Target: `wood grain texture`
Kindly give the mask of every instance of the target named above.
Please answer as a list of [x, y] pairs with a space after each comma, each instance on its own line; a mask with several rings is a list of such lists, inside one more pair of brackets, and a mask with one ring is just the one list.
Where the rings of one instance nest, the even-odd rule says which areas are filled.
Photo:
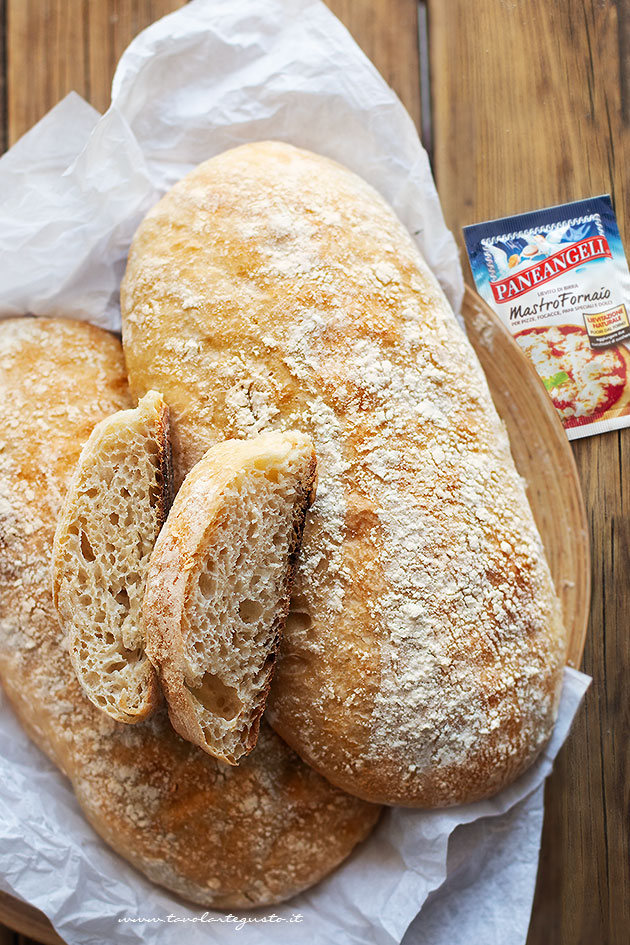
[[7, 108], [6, 91], [6, 84], [7, 80], [6, 71], [6, 0], [0, 0], [0, 155], [4, 152], [8, 146]]
[[[606, 0], [475, 0], [429, 0], [436, 178], [447, 220], [461, 241], [461, 225], [604, 192], [613, 193], [624, 245], [630, 249], [629, 187], [630, 131], [630, 2]], [[594, 594], [583, 668], [595, 678], [582, 711], [548, 784], [541, 865], [528, 945], [626, 945], [630, 938], [630, 755], [626, 747], [630, 718], [630, 690], [626, 683], [630, 654], [628, 571], [630, 564], [630, 489], [622, 474], [630, 463], [630, 429], [576, 441], [573, 447], [586, 502], [592, 546]]]
[[0, 914], [6, 926], [0, 926], [0, 945], [63, 945], [63, 941], [54, 931], [46, 917], [38, 910], [3, 893], [0, 893]]
[[328, 6], [344, 24], [365, 53], [376, 66], [381, 74], [396, 92], [419, 129], [420, 127], [420, 97], [418, 43], [418, 0], [326, 0]]
[[[630, 118], [630, 0], [429, 0], [435, 170], [447, 221], [460, 239], [462, 224], [606, 191], [614, 193], [625, 246], [630, 247], [627, 165]], [[629, 769], [627, 735], [630, 725], [630, 699], [624, 679], [630, 656], [628, 573], [630, 562], [630, 485], [621, 478], [630, 458], [630, 430], [577, 441], [574, 448], [588, 511], [594, 566], [592, 616], [583, 665], [596, 679], [548, 786], [541, 867], [529, 945], [626, 945], [630, 928]], [[137, 30], [180, 3], [174, 0], [2, 0], [8, 11], [8, 131], [12, 142], [69, 90], [71, 81], [99, 110], [107, 106], [115, 60]], [[418, 126], [420, 114], [415, 0], [329, 0], [330, 5], [401, 97]], [[68, 18], [68, 10], [80, 11], [79, 26]]]
[[8, 143], [12, 144], [62, 98], [74, 89], [101, 112], [109, 106], [111, 82], [117, 61], [132, 38], [151, 22], [181, 6], [184, 0], [3, 0], [6, 4], [7, 88], [7, 117]]

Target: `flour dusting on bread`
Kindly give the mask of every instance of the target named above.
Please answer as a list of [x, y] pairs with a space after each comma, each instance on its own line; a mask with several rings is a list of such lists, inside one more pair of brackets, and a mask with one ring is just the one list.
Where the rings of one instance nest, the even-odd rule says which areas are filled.
[[97, 422], [119, 410], [131, 407], [120, 343], [114, 336], [85, 323], [67, 320], [22, 318], [0, 322], [0, 676], [5, 691], [30, 737], [68, 776], [86, 816], [98, 833], [120, 854], [156, 883], [207, 908], [229, 909], [277, 903], [312, 885], [333, 869], [373, 827], [380, 810], [336, 789], [303, 763], [263, 721], [257, 746], [236, 768], [218, 762], [174, 733], [163, 706], [148, 720], [137, 725], [120, 724], [95, 707], [82, 692], [63, 643], [50, 589], [50, 559], [56, 522], [81, 449]]
[[[565, 645], [560, 608], [525, 494], [477, 359], [411, 237], [379, 195], [355, 175], [331, 161], [281, 143], [265, 142], [239, 147], [199, 166], [148, 214], [134, 241], [122, 290], [123, 332], [132, 388], [140, 394], [150, 384], [166, 385], [173, 412], [175, 463], [180, 477], [220, 436], [251, 436], [251, 430], [301, 428], [311, 434], [319, 459], [319, 491], [305, 531], [302, 558], [268, 711], [272, 724], [302, 756], [334, 782], [362, 796], [390, 803], [436, 805], [464, 802], [493, 793], [531, 763], [551, 731], [557, 707]], [[197, 300], [182, 316], [181, 298]]]

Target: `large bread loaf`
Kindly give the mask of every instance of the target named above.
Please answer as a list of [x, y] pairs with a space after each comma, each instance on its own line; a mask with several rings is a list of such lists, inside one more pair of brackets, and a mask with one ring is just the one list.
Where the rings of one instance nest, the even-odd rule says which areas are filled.
[[366, 799], [409, 805], [446, 805], [487, 796], [513, 779], [533, 760], [550, 733], [556, 712], [565, 648], [560, 609], [523, 487], [513, 464], [507, 436], [492, 403], [482, 371], [445, 298], [411, 238], [379, 195], [353, 173], [328, 160], [277, 142], [235, 148], [201, 165], [173, 188], [148, 215], [134, 238], [122, 291], [123, 337], [132, 390], [139, 396], [152, 387], [162, 390], [172, 411], [176, 475], [181, 478], [210, 445], [226, 437], [247, 437], [264, 429], [302, 429], [313, 437], [319, 461], [318, 495], [307, 524], [292, 605], [269, 702], [268, 719], [300, 755], [334, 783]]
[[154, 881], [205, 906], [230, 907], [275, 903], [314, 883], [340, 862], [373, 826], [379, 810], [339, 791], [306, 766], [267, 726], [262, 725], [258, 746], [237, 769], [216, 761], [175, 734], [163, 709], [150, 721], [131, 726], [112, 720], [88, 701], [76, 680], [52, 603], [49, 568], [56, 519], [81, 449], [95, 424], [110, 413], [130, 405], [120, 344], [113, 336], [80, 322], [23, 318], [0, 322], [0, 678], [30, 736], [69, 777], [88, 819], [105, 840]]

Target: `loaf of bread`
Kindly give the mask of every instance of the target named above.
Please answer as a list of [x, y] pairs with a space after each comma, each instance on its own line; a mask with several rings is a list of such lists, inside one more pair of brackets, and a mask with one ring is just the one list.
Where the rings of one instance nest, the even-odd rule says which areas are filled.
[[120, 411], [98, 423], [83, 448], [57, 524], [52, 557], [53, 599], [79, 682], [88, 698], [117, 721], [133, 723], [146, 719], [157, 706], [160, 691], [154, 669], [145, 654], [141, 612], [150, 556], [173, 499], [167, 405], [156, 391], [147, 392], [136, 408]]
[[244, 145], [215, 157], [188, 174], [150, 212], [134, 237], [122, 290], [123, 339], [132, 390], [139, 396], [152, 387], [163, 390], [172, 412], [175, 476], [180, 480], [211, 445], [226, 437], [247, 438], [263, 430], [302, 429], [313, 437], [319, 465], [318, 495], [308, 519], [294, 592], [266, 716], [298, 753], [332, 782], [363, 798], [390, 804], [433, 806], [460, 803], [488, 796], [510, 782], [533, 761], [550, 734], [556, 714], [566, 643], [560, 608], [526, 495], [477, 359], [414, 242], [382, 198], [357, 176], [332, 161], [278, 142]]
[[81, 449], [96, 423], [115, 411], [131, 406], [120, 343], [112, 336], [85, 323], [25, 318], [0, 322], [0, 676], [6, 691], [31, 737], [69, 777], [88, 820], [108, 843], [152, 880], [204, 906], [231, 908], [274, 903], [312, 884], [337, 865], [372, 828], [379, 810], [339, 791], [310, 769], [266, 726], [262, 725], [257, 748], [236, 768], [219, 763], [175, 734], [163, 709], [147, 721], [132, 726], [115, 722], [89, 702], [80, 688], [65, 649], [51, 597], [49, 570], [55, 524]]
[[212, 447], [186, 477], [151, 556], [143, 609], [147, 653], [158, 670], [173, 726], [183, 736], [222, 761], [234, 764], [255, 746], [273, 671], [280, 637], [289, 606], [289, 598], [307, 510], [315, 493], [316, 460], [311, 439], [298, 432], [262, 434], [249, 441], [229, 440]]

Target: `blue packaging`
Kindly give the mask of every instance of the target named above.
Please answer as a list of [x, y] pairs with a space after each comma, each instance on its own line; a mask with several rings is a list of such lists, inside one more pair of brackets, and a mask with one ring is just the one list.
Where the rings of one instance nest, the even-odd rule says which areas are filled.
[[464, 227], [464, 234], [472, 272], [479, 293], [496, 312], [538, 372], [553, 401], [569, 438], [573, 439], [630, 425], [630, 275], [610, 196], [601, 196]]

